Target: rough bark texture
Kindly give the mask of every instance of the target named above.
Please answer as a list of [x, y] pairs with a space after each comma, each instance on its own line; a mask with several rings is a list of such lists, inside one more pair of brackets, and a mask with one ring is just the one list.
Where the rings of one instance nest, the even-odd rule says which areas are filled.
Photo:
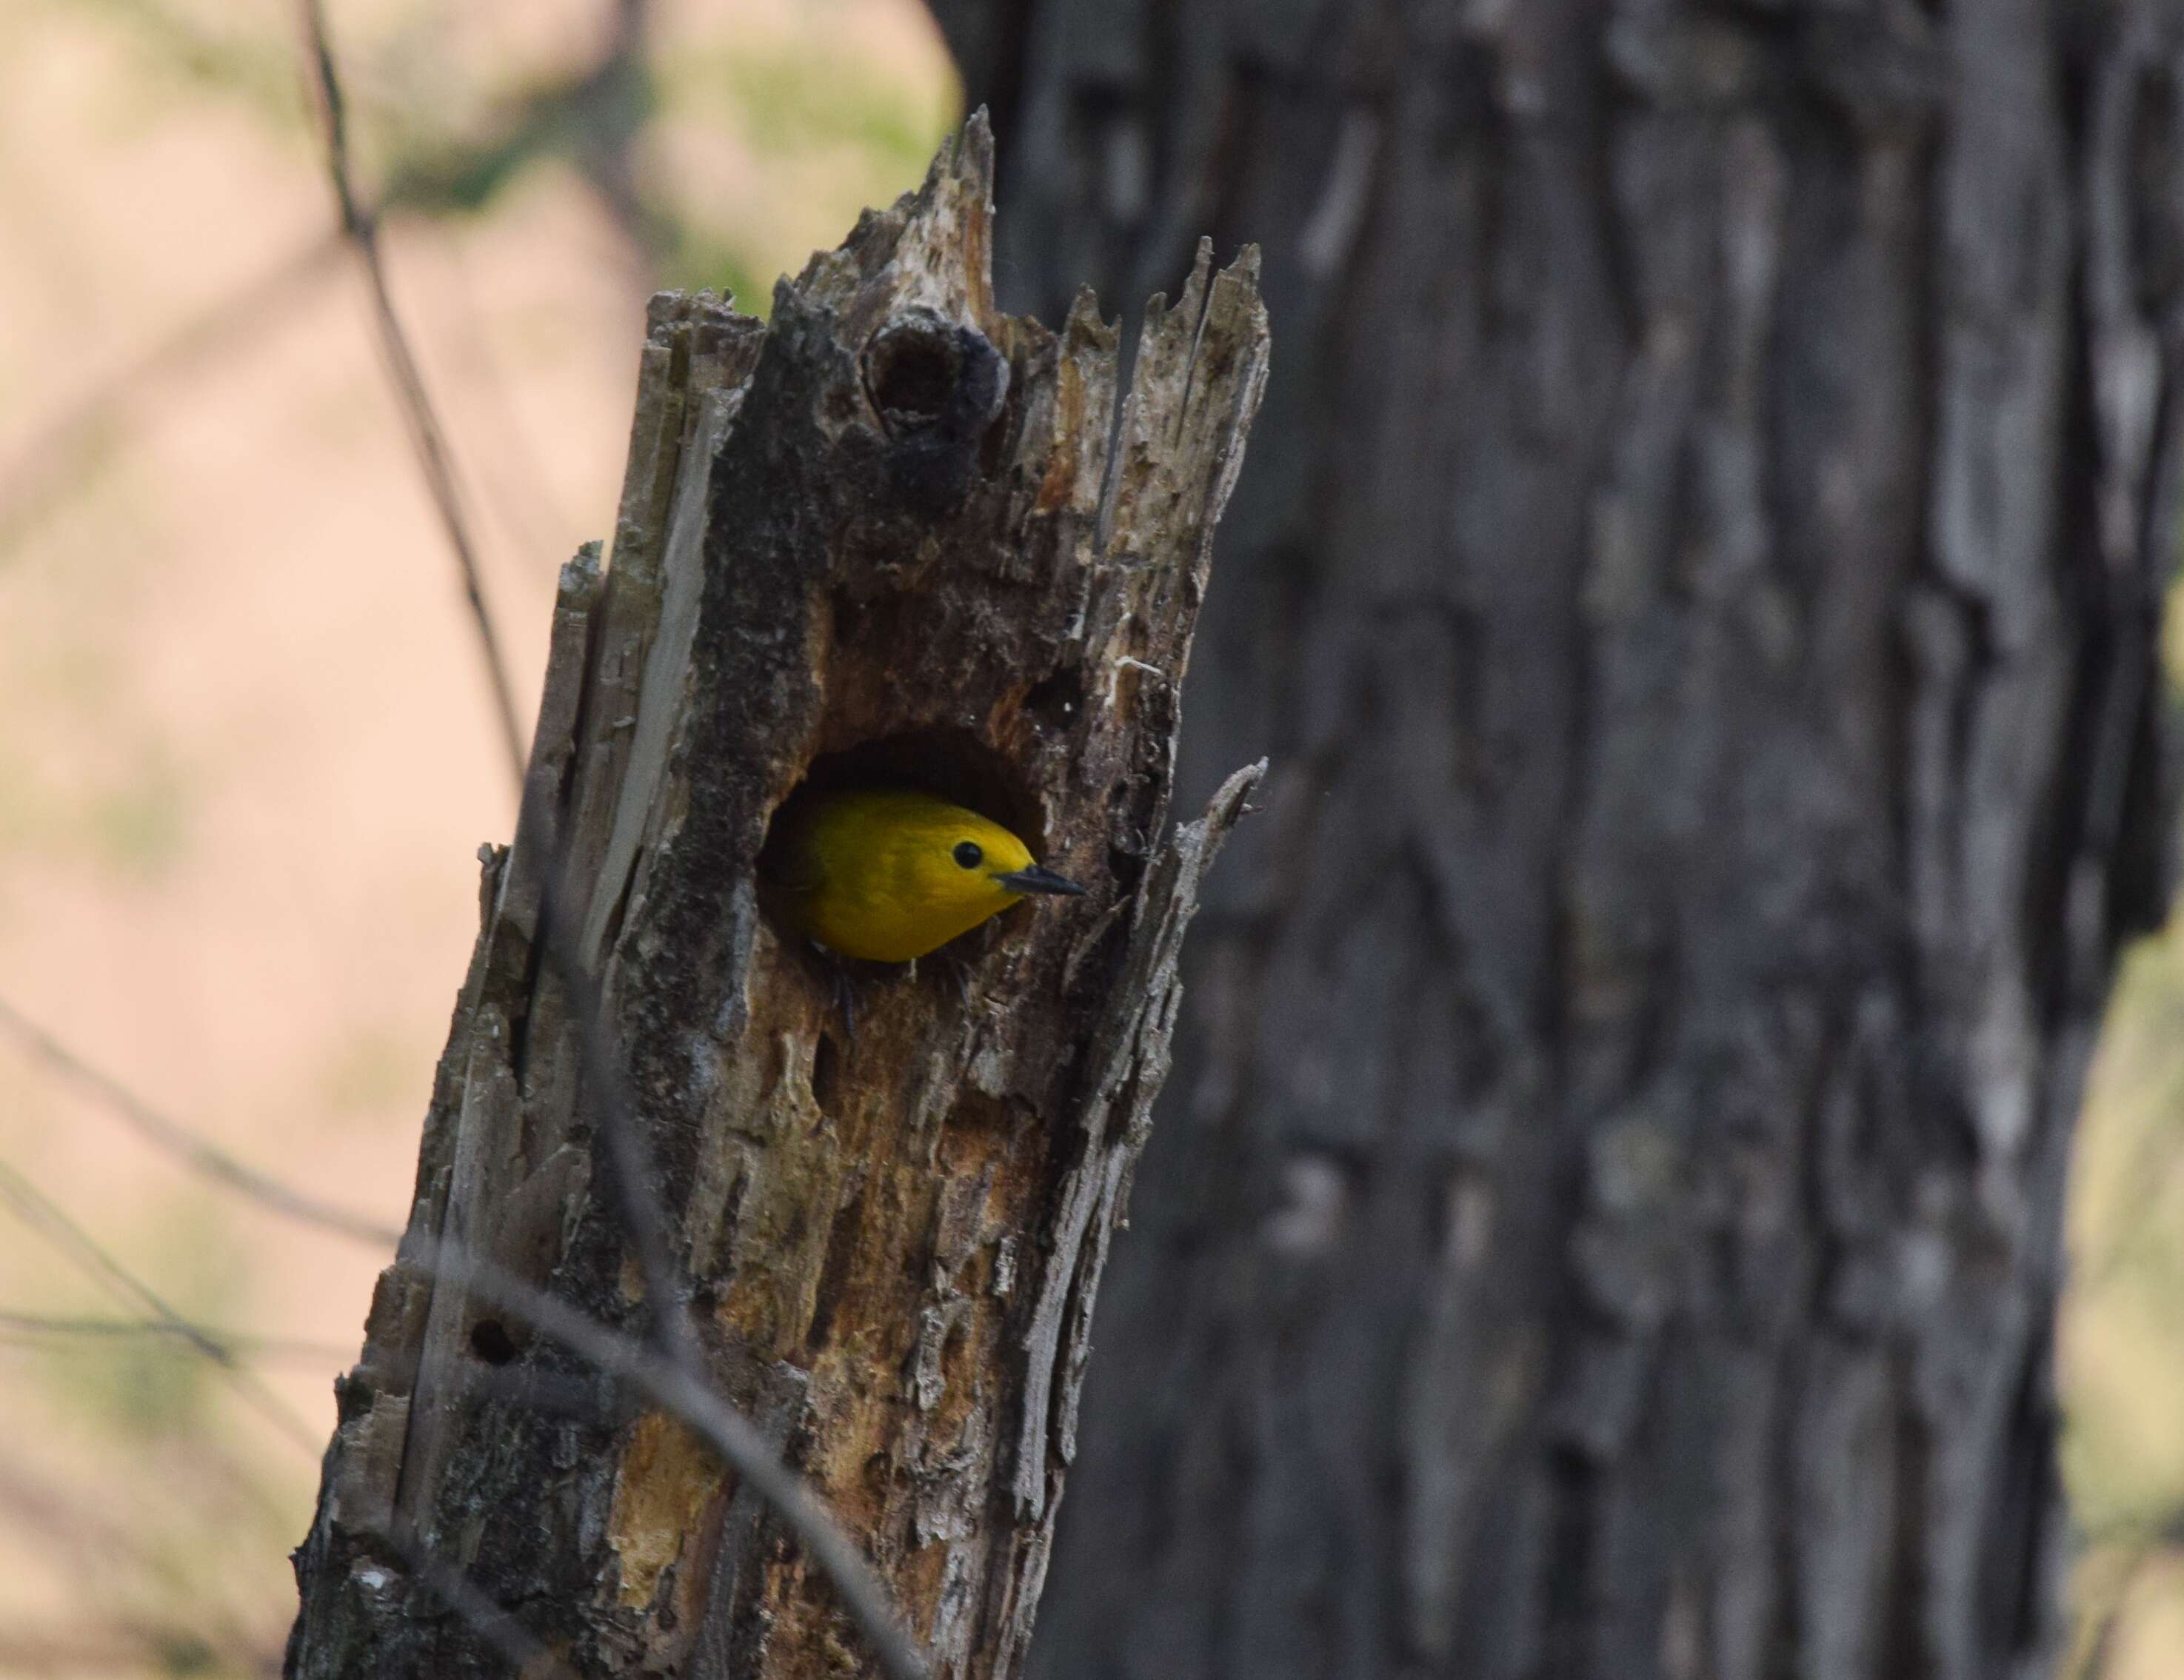
[[[1117, 335], [1081, 296], [1060, 334], [994, 310], [988, 270], [991, 142], [976, 119], [924, 186], [779, 287], [765, 328], [701, 293], [655, 303], [610, 570], [585, 554], [566, 570], [530, 776], [571, 855], [565, 914], [600, 978], [659, 1160], [688, 1313], [720, 1389], [762, 1422], [863, 1544], [950, 1676], [1013, 1672], [1028, 1635], [1074, 1430], [1087, 1315], [1167, 1059], [1178, 943], [1206, 861], [1240, 811], [1248, 776], [1163, 846], [1180, 686], [1217, 520], [1265, 375], [1266, 330], [1251, 259], [1217, 275], [1203, 247], [1177, 305], [1152, 304], [1117, 426]], [[863, 1672], [866, 1660], [806, 1560], [681, 1425], [590, 1383], [596, 1405], [543, 1410], [513, 1377], [582, 1373], [570, 1357], [418, 1264], [384, 1274], [298, 1566], [303, 1600], [287, 1668], [297, 1677], [499, 1672], [504, 1667], [404, 1566], [421, 1542], [584, 1673], [798, 1677]], [[639, 1332], [653, 1312], [628, 1254], [566, 996], [535, 947], [544, 846], [530, 827], [485, 859], [482, 932], [425, 1128], [412, 1231], [470, 1249]], [[1008, 912], [950, 960], [855, 976], [855, 1032], [846, 1036], [827, 968], [763, 913], [753, 878], [771, 813], [807, 773], [916, 780], [1000, 817], [1093, 890], [1086, 898]]]
[[2170, 3], [1409, 0], [935, 0], [943, 26], [980, 45], [968, 92], [1012, 106], [998, 270], [1018, 305], [1176, 261], [1183, 228], [1251, 232], [1286, 348], [1223, 539], [1183, 777], [1270, 750], [1272, 819], [1243, 837], [1195, 934], [1177, 1076], [1100, 1311], [1084, 1439], [1031, 1669], [1050, 1680], [1382, 1676], [1976, 1679], [2041, 1672], [2054, 1649], [2060, 1539], [2049, 1350], [2064, 1171], [2085, 1063], [2120, 940], [2160, 913], [2172, 828], [2176, 737], [2153, 661], [2159, 593], [2175, 559], [2184, 428], [2184, 43]]

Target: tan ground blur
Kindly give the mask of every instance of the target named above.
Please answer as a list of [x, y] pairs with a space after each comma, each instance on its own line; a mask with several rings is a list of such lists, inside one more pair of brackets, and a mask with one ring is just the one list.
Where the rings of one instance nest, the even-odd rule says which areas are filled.
[[[513, 803], [446, 549], [418, 485], [346, 265], [307, 262], [330, 216], [298, 82], [287, 0], [0, 0], [0, 993], [174, 1113], [297, 1183], [397, 1223], [406, 1208], [419, 1116], [475, 925], [476, 845], [506, 835]], [[257, 1411], [172, 1351], [20, 1346], [0, 1329], [0, 1674], [241, 1672], [227, 1657], [276, 1651], [292, 1603], [284, 1554], [304, 1527], [315, 1465]], [[527, 168], [473, 218], [398, 223], [390, 241], [400, 296], [454, 440], [524, 706], [534, 696], [554, 568], [609, 526], [648, 278], [616, 225], [566, 163]], [[2064, 1459], [2095, 1546], [2080, 1577], [2089, 1613], [2120, 1605], [2108, 1673], [2120, 1680], [2184, 1677], [2184, 1551], [2146, 1544], [2184, 1499], [2184, 948], [2175, 938], [2141, 953], [2103, 1056], [2073, 1213], [2081, 1289], [2061, 1345], [2072, 1416]], [[769, 280], [912, 181], [953, 109], [952, 79], [916, 0], [665, 0], [654, 52], [664, 101], [641, 152], [651, 182], [689, 224], [677, 278]], [[317, 1440], [330, 1424], [330, 1377], [353, 1348], [378, 1255], [281, 1223], [198, 1183], [0, 1041], [0, 1160], [27, 1175], [189, 1315], [326, 1346], [262, 1367], [278, 1402]], [[462, 138], [593, 50], [604, 0], [332, 0], [368, 161], [400, 156], [402, 123]], [[12, 1220], [0, 1218], [0, 1310], [109, 1314], [112, 1304]], [[240, 328], [144, 377], [130, 371], [203, 312], [258, 289]]]
[[[476, 924], [476, 846], [507, 836], [513, 797], [452, 568], [382, 381], [356, 275], [336, 260], [277, 290], [214, 348], [149, 380], [131, 380], [88, 440], [58, 423], [197, 316], [313, 250], [332, 215], [295, 70], [292, 8], [283, 0], [184, 7], [120, 0], [0, 0], [0, 993], [171, 1112], [293, 1182], [398, 1225], [409, 1199], [418, 1121]], [[161, 1626], [276, 1653], [293, 1603], [285, 1555], [307, 1523], [315, 1461], [187, 1358], [149, 1348], [59, 1352], [0, 1338], [0, 1672], [139, 1672]], [[580, 541], [607, 531], [620, 473], [648, 275], [599, 202], [566, 164], [530, 167], [475, 219], [397, 223], [389, 241], [400, 297], [459, 454], [528, 726], [556, 568]], [[657, 8], [662, 105], [641, 157], [723, 266], [769, 281], [913, 181], [953, 111], [952, 81], [928, 21], [911, 0], [679, 0]], [[286, 1225], [199, 1183], [0, 1042], [0, 1160], [26, 1174], [187, 1315], [345, 1350], [267, 1364], [267, 1383], [314, 1439], [331, 1427], [330, 1377], [354, 1347], [379, 1254]], [[415, 109], [459, 135], [594, 50], [606, 8], [596, 0], [474, 0], [463, 7], [333, 0], [367, 161], [393, 151], [374, 123]], [[0, 1310], [107, 1315], [114, 1305], [13, 1220], [0, 1217]], [[161, 18], [181, 18], [220, 49], [193, 75]], [[175, 1672], [197, 1655], [177, 1636], [165, 1654]]]

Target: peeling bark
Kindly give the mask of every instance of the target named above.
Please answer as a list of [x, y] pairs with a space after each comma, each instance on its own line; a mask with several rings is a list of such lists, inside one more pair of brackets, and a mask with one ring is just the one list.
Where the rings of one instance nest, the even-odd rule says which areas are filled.
[[979, 98], [1011, 103], [1000, 271], [1031, 303], [1089, 273], [1108, 286], [1175, 261], [1182, 230], [1251, 228], [1287, 346], [1224, 536], [1182, 779], [1270, 751], [1269, 821], [1241, 837], [1194, 937], [1177, 1075], [1100, 1310], [1101, 1354], [1033, 1672], [1058, 1680], [1191, 1676], [1980, 1680], [2042, 1672], [2054, 1655], [2061, 1536], [2049, 1363], [2064, 1175], [2084, 1067], [2120, 943], [2162, 914], [2174, 837], [2178, 736], [2153, 659], [2184, 481], [2184, 21], [2166, 1], [1699, 1], [933, 0]]
[[[643, 1109], [688, 1299], [649, 1303], [625, 1242], [567, 999], [536, 948], [543, 845], [530, 828], [484, 857], [482, 932], [424, 1131], [412, 1232], [471, 1249], [618, 1326], [685, 1313], [719, 1389], [766, 1428], [866, 1549], [948, 1675], [1012, 1674], [1028, 1639], [1074, 1436], [1091, 1301], [1167, 1063], [1183, 927], [1256, 773], [1232, 777], [1203, 818], [1166, 837], [1178, 702], [1215, 523], [1233, 484], [1268, 365], [1254, 253], [1217, 273], [1203, 245], [1180, 298], [1151, 304], [1117, 425], [1118, 335], [1080, 295], [1060, 333], [994, 310], [988, 272], [991, 142], [975, 118], [923, 186], [779, 286], [765, 327], [702, 294], [655, 301], [610, 570], [589, 550], [564, 570], [530, 777], [571, 859], [561, 915], [578, 930]], [[318, 1516], [297, 1558], [303, 1602], [287, 1666], [296, 1677], [499, 1672], [498, 1662], [404, 1566], [405, 1536], [462, 1571], [582, 1673], [800, 1677], [864, 1672], [865, 1657], [808, 1560], [682, 1427], [592, 1380], [597, 1406], [550, 1415], [525, 1403], [510, 1371], [584, 1378], [574, 1360], [410, 1256], [383, 1274], [327, 1458]], [[753, 882], [770, 815], [808, 773], [916, 781], [1001, 819], [1093, 892], [997, 918], [945, 960], [858, 973], [850, 1036], [827, 965], [767, 920]]]

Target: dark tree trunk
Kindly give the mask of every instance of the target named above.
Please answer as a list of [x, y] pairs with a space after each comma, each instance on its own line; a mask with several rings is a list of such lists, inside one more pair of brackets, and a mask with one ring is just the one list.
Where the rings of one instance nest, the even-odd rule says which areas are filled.
[[1085, 274], [1122, 291], [1177, 265], [1199, 229], [1261, 242], [1284, 351], [1231, 516], [1192, 693], [1185, 797], [1226, 765], [1271, 751], [1273, 819], [1244, 837], [1196, 934], [1178, 1068], [1101, 1308], [1084, 1438], [1032, 1668], [1049, 1678], [1989, 1677], [2041, 1672], [2056, 1652], [2062, 1554], [2050, 1355], [2064, 1170], [2085, 1065], [2120, 941], [2164, 905], [2176, 763], [2153, 652], [2180, 515], [2184, 278], [2178, 8], [2151, 1], [1819, 3], [935, 0], [968, 55], [970, 97], [1007, 107], [998, 275], [1014, 303], [1052, 307]]

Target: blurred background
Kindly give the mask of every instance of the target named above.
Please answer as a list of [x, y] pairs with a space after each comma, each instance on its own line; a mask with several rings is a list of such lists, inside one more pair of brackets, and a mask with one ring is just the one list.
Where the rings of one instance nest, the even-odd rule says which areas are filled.
[[[513, 792], [462, 597], [378, 357], [365, 286], [340, 241], [287, 0], [5, 0], [0, 6], [0, 999], [164, 1111], [289, 1182], [393, 1226], [406, 1215], [420, 1116], [476, 923], [476, 847], [509, 835]], [[916, 181], [961, 104], [946, 53], [916, 0], [343, 0], [333, 14], [365, 195], [384, 204], [393, 291], [445, 422], [527, 726], [560, 562], [611, 526], [646, 296], [659, 286], [723, 286], [761, 314], [773, 279]], [[294, 1602], [286, 1555], [307, 1524], [336, 1373], [350, 1360], [380, 1255], [226, 1196], [153, 1150], [14, 1032], [0, 1032], [0, 1675], [250, 1672], [276, 1666]], [[2075, 1171], [2063, 1352], [2066, 1470], [2085, 1541], [2075, 1585], [2086, 1628], [2108, 1624], [2106, 1674], [2184, 1677], [2184, 947], [2174, 935], [2142, 945], [2127, 965], [2096, 1071]], [[224, 1372], [176, 1338], [106, 1328], [145, 1311], [115, 1295], [117, 1271], [152, 1285], [177, 1314], [231, 1334], [243, 1369]], [[56, 1206], [97, 1245], [56, 1237]]]

